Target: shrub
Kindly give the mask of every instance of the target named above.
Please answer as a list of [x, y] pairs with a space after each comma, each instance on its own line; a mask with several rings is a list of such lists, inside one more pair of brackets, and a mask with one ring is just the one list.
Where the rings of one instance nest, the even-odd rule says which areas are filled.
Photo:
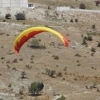
[[50, 75], [50, 69], [46, 69], [46, 74], [49, 75]]
[[19, 92], [20, 95], [23, 95], [23, 93], [24, 95], [23, 90], [20, 89]]
[[98, 87], [95, 85], [97, 85], [95, 81], [91, 87], [90, 85], [90, 89]]
[[7, 69], [11, 68], [9, 67], [11, 66], [7, 65]]
[[21, 76], [22, 79], [26, 78], [26, 74], [25, 71], [22, 71]]
[[32, 61], [29, 63], [34, 63], [34, 61]]
[[57, 76], [60, 77], [62, 77], [62, 73], [60, 72], [58, 72]]
[[62, 78], [62, 80], [65, 80], [65, 78]]
[[87, 43], [85, 38], [83, 38], [83, 42], [82, 45], [86, 45], [87, 47]]
[[85, 4], [81, 3], [80, 5], [80, 9], [86, 9], [86, 8]]
[[40, 82], [32, 82], [30, 86], [29, 85], [28, 89], [30, 93], [36, 95], [34, 94], [38, 94], [44, 87], [44, 84]]
[[1, 57], [1, 59], [5, 59], [5, 57]]
[[11, 69], [17, 71], [17, 70], [14, 66], [14, 68]]
[[44, 45], [39, 46], [40, 49], [46, 49], [46, 46]]
[[5, 15], [5, 19], [11, 19], [11, 14], [9, 13]]
[[55, 100], [66, 100], [66, 99], [63, 95], [59, 98]]
[[78, 54], [74, 54], [76, 55], [74, 56], [81, 57], [81, 55], [77, 53]]
[[39, 41], [36, 39], [32, 39], [31, 43], [31, 47], [38, 47], [39, 45]]
[[26, 68], [31, 69], [33, 67], [29, 65], [25, 65]]
[[10, 63], [10, 61], [8, 61], [5, 63]]
[[92, 41], [93, 39], [91, 35], [88, 35], [87, 39], [88, 41]]
[[92, 53], [91, 56], [94, 56], [94, 53]]
[[95, 29], [95, 25], [96, 24], [92, 25], [92, 29]]
[[77, 66], [81, 66], [81, 64], [77, 64]]
[[23, 99], [24, 97], [25, 96], [20, 96], [19, 99]]
[[8, 87], [11, 87], [12, 85], [13, 84], [9, 83]]
[[21, 58], [18, 60], [23, 61], [23, 59]]
[[59, 60], [59, 56], [58, 55], [54, 55], [52, 56], [55, 60]]
[[50, 76], [50, 77], [54, 77], [54, 74], [57, 72], [54, 70], [46, 69], [46, 74]]
[[25, 14], [23, 13], [17, 13], [15, 16], [17, 21], [18, 20], [25, 20], [26, 18], [25, 19]]
[[97, 46], [100, 47], [100, 43], [99, 41]]
[[73, 22], [73, 19], [70, 19], [70, 22]]
[[37, 49], [46, 49], [46, 46], [44, 45], [40, 45], [40, 40], [34, 39], [32, 39], [31, 44], [29, 47]]
[[64, 70], [65, 72], [67, 69], [67, 67], [65, 67]]
[[52, 77], [54, 77], [54, 74], [57, 72], [55, 70], [51, 70], [50, 75]]
[[3, 46], [0, 47], [3, 48]]
[[18, 63], [17, 59], [15, 59], [11, 62], [15, 63]]
[[92, 52], [96, 52], [96, 49], [92, 47], [91, 50]]
[[75, 19], [75, 22], [78, 22], [78, 19]]
[[48, 10], [52, 9], [50, 8], [52, 7], [48, 6]]
[[4, 20], [3, 18], [3, 22], [6, 22], [5, 18]]

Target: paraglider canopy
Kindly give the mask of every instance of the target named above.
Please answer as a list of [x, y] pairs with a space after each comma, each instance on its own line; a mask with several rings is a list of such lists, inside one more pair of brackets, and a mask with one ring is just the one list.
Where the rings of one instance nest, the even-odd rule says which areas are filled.
[[24, 43], [32, 37], [36, 35], [37, 34], [44, 32], [49, 32], [53, 34], [54, 34], [60, 38], [65, 46], [68, 46], [68, 41], [65, 36], [55, 30], [51, 29], [52, 28], [42, 27], [31, 27], [33, 28], [29, 28], [24, 31], [15, 39], [13, 47], [16, 54], [17, 53], [18, 54], [20, 49]]

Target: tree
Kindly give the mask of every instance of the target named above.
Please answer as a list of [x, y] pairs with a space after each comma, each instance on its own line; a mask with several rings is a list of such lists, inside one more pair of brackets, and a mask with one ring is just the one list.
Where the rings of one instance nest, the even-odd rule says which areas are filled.
[[26, 18], [25, 17], [25, 13], [19, 13], [21, 12], [17, 13], [16, 16], [15, 14], [16, 20], [25, 20]]
[[86, 8], [85, 4], [81, 3], [80, 5], [80, 9], [85, 9]]
[[36, 47], [34, 48], [38, 48], [40, 44], [39, 42], [40, 41], [36, 39], [32, 39], [30, 47], [32, 48]]
[[9, 13], [5, 15], [6, 20], [7, 19], [11, 19], [11, 14]]
[[37, 94], [44, 88], [44, 84], [41, 82], [32, 82], [30, 86], [29, 85], [28, 89], [30, 93], [35, 95], [35, 94], [39, 95]]
[[21, 78], [23, 79], [26, 78], [26, 74], [24, 70], [21, 74]]

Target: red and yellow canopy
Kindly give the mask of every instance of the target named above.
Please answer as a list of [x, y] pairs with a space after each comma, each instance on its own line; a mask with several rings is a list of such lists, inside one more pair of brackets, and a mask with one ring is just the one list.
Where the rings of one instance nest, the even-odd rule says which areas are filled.
[[35, 35], [43, 32], [49, 32], [54, 34], [60, 38], [66, 47], [67, 45], [68, 47], [68, 41], [65, 36], [64, 36], [60, 33], [50, 28], [44, 27], [34, 27], [27, 29], [24, 31], [15, 39], [13, 47], [16, 54], [17, 53], [18, 54], [20, 49], [25, 42]]

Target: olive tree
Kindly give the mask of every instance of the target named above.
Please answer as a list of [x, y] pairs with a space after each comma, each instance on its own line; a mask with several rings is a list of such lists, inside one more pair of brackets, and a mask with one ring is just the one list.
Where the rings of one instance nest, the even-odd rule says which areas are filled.
[[30, 86], [29, 85], [28, 89], [32, 96], [32, 93], [34, 95], [38, 95], [41, 90], [43, 89], [44, 85], [42, 82], [32, 82]]

